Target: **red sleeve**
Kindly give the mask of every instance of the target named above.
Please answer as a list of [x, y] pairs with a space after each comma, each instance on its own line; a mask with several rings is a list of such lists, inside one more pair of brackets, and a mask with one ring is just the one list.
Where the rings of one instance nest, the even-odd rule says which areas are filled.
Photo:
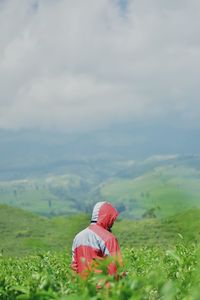
[[76, 272], [78, 272], [78, 267], [77, 258], [76, 251], [72, 250], [72, 256], [71, 269], [75, 271]]
[[71, 269], [76, 272], [77, 272], [77, 263], [74, 261], [72, 261], [71, 265]]
[[114, 260], [114, 262], [110, 263], [108, 267], [108, 273], [111, 275], [117, 274], [117, 265], [122, 265], [122, 258], [120, 248], [117, 240], [114, 236], [113, 238], [111, 238], [107, 241], [106, 242], [106, 248], [108, 249], [110, 256], [112, 256]]

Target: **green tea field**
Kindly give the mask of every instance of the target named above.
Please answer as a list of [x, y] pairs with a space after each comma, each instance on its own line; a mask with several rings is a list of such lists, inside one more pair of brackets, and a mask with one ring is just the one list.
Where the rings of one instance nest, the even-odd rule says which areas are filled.
[[[120, 271], [120, 275], [125, 269], [127, 276], [117, 280], [106, 274], [106, 265], [102, 266], [103, 273], [99, 275], [95, 274], [91, 274], [87, 279], [83, 281], [70, 271], [70, 258], [69, 254], [53, 254], [49, 253], [33, 255], [19, 259], [13, 258], [7, 259], [0, 257], [0, 297], [2, 300], [27, 299], [57, 299], [70, 300], [85, 299], [102, 300], [106, 299], [121, 300], [134, 299], [165, 300], [199, 300], [200, 262], [200, 249], [197, 244], [193, 244], [185, 246], [183, 240], [172, 248], [167, 247], [164, 251], [157, 247], [131, 248], [127, 249], [123, 248], [124, 265]], [[101, 288], [97, 289], [96, 286], [101, 282]], [[109, 288], [104, 284], [109, 282]]]
[[[199, 299], [200, 250], [199, 246], [200, 238], [200, 210], [192, 210], [164, 219], [147, 219], [135, 221], [125, 220], [120, 220], [115, 223], [113, 230], [119, 241], [122, 250], [124, 265], [119, 271], [120, 274], [126, 270], [127, 276], [117, 281], [104, 273], [98, 276], [94, 273], [84, 282], [70, 270], [71, 252], [71, 245], [74, 235], [80, 230], [87, 226], [89, 222], [89, 216], [85, 215], [70, 217], [57, 217], [50, 219], [37, 216], [23, 210], [6, 206], [0, 206], [0, 212], [1, 216], [0, 221], [1, 250], [0, 259], [0, 296], [1, 300], [20, 299], [94, 299], [98, 300], [109, 299], [156, 299], [172, 300], [178, 299], [182, 300]], [[111, 287], [97, 290], [96, 286], [99, 281], [103, 283], [109, 281]], [[105, 263], [101, 270], [106, 270]]]

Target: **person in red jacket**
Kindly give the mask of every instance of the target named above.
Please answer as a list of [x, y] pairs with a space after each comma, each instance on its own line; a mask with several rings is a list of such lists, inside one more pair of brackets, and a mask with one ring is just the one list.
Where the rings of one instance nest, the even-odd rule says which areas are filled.
[[113, 262], [109, 263], [108, 268], [108, 274], [111, 275], [117, 276], [117, 265], [122, 263], [120, 248], [117, 240], [115, 236], [111, 233], [111, 228], [115, 221], [118, 215], [117, 210], [108, 202], [98, 202], [94, 207], [92, 215], [91, 224], [85, 229], [77, 234], [74, 239], [72, 247], [72, 261], [71, 266], [73, 270], [79, 274], [84, 278], [88, 277], [88, 273], [92, 271], [98, 273], [102, 271], [98, 269], [98, 264], [101, 260], [109, 257], [113, 258]]

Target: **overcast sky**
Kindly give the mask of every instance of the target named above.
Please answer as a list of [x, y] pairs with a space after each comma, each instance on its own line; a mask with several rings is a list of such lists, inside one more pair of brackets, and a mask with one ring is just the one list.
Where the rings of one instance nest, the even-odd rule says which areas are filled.
[[56, 0], [0, 0], [0, 128], [30, 128], [80, 130], [85, 130], [104, 127], [119, 122], [130, 120], [137, 122], [153, 122], [165, 119], [176, 126], [181, 127], [188, 126], [200, 129], [200, 0], [122, 0]]

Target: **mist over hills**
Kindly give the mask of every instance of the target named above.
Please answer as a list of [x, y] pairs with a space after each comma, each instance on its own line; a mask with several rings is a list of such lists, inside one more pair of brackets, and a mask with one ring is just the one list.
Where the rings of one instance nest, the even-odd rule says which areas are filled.
[[0, 179], [18, 178], [28, 176], [32, 173], [37, 174], [45, 173], [51, 171], [55, 171], [65, 165], [76, 164], [82, 165], [87, 161], [94, 165], [99, 161], [122, 160], [133, 160], [144, 159], [154, 155], [161, 155], [178, 154], [183, 155], [194, 154], [198, 154], [200, 150], [199, 130], [190, 128], [185, 129], [171, 127], [166, 124], [159, 124], [158, 122], [149, 126], [148, 124], [140, 124], [129, 123], [107, 127], [103, 129], [84, 132], [64, 132], [33, 130], [0, 130]]
[[[188, 132], [188, 142], [175, 132], [171, 135], [161, 138], [161, 132], [149, 128], [145, 133], [145, 137], [134, 128], [128, 128], [124, 126], [119, 128], [110, 128], [110, 130], [71, 134], [35, 131], [0, 131], [1, 138], [0, 157], [0, 203], [22, 208], [41, 215], [52, 216], [64, 214], [68, 215], [91, 211], [95, 202], [107, 199], [112, 202], [120, 211], [122, 218], [138, 219], [146, 217], [166, 217], [187, 209], [200, 206], [200, 186], [199, 182], [200, 174], [200, 156], [194, 153], [198, 153], [198, 140]], [[182, 153], [175, 151], [182, 147], [185, 142], [185, 149]]]

